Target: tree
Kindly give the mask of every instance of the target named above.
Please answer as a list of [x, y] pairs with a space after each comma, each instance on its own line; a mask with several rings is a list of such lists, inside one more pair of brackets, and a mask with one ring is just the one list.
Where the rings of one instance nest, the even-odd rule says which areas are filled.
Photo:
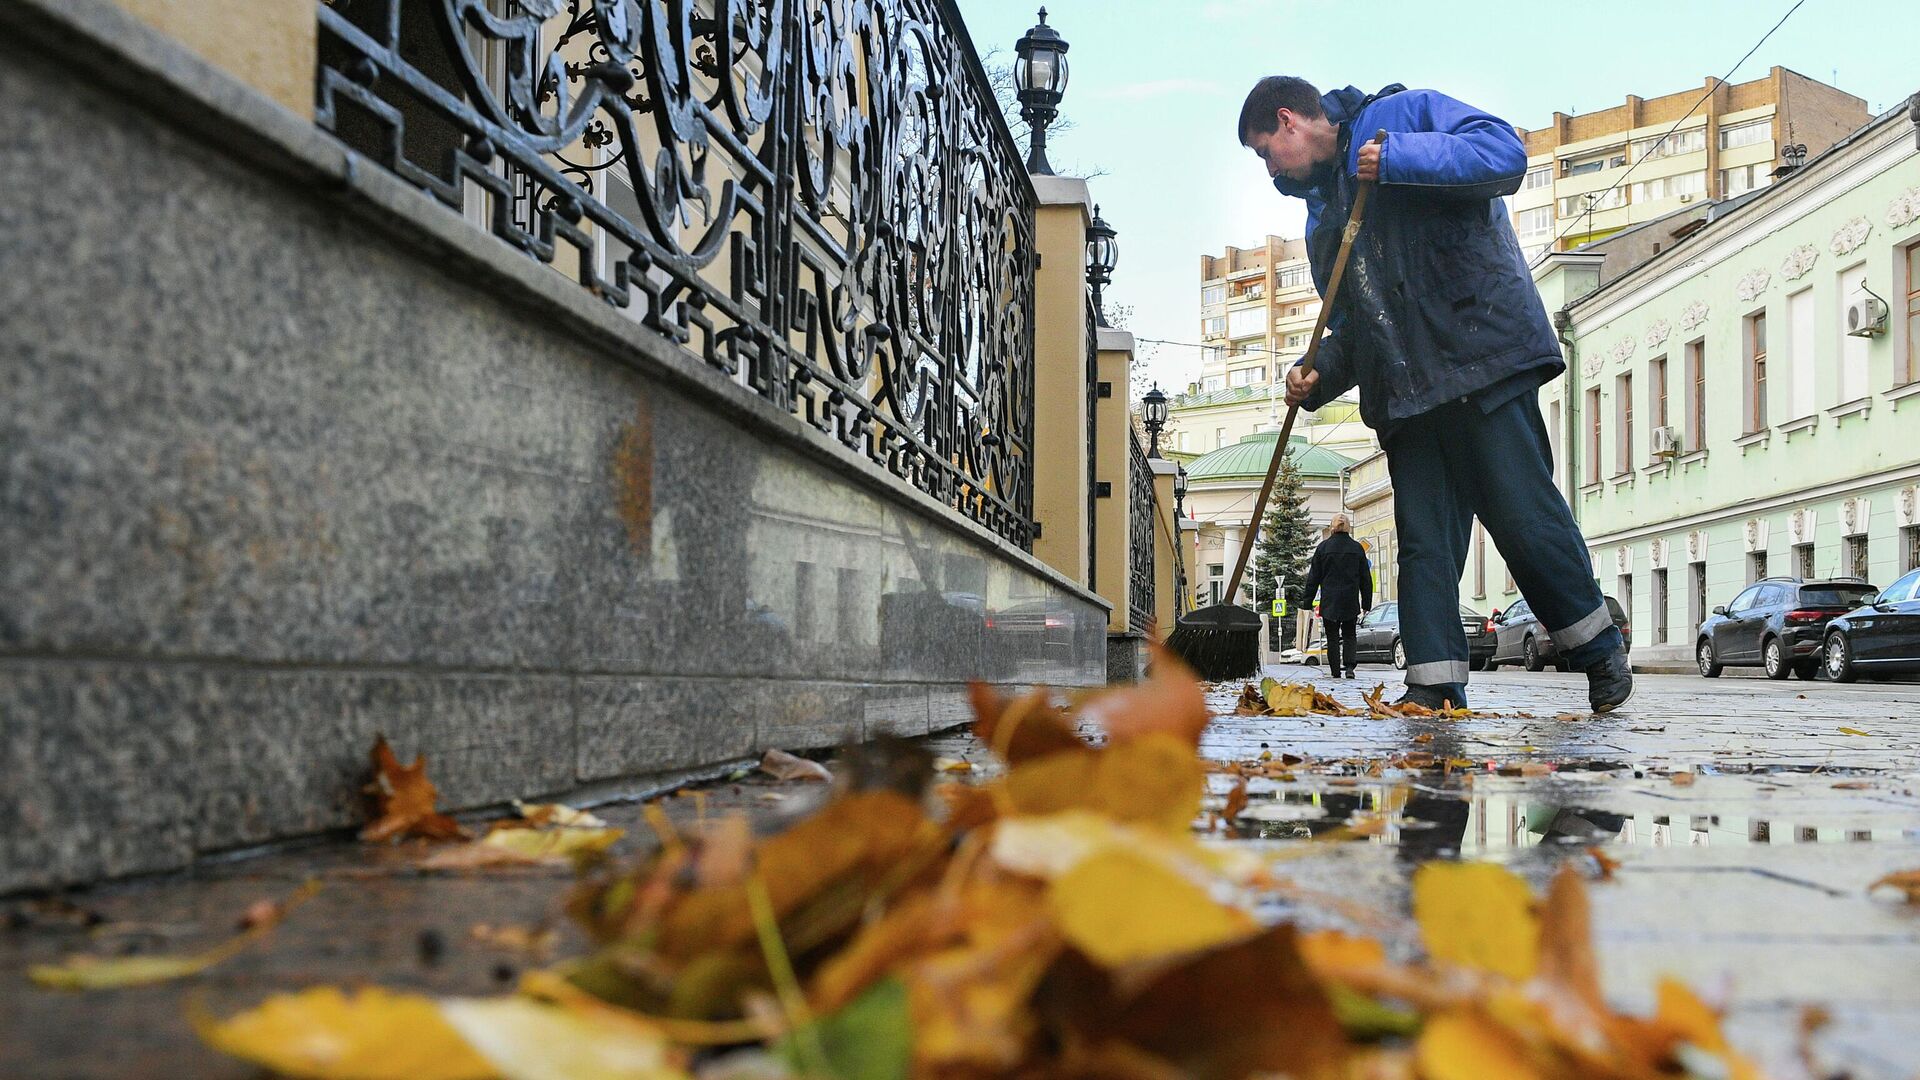
[[1270, 623], [1270, 641], [1277, 636], [1279, 641], [1290, 640], [1296, 616], [1291, 604], [1299, 595], [1315, 545], [1314, 530], [1301, 487], [1301, 476], [1289, 449], [1281, 464], [1274, 491], [1259, 531], [1254, 562], [1255, 605], [1263, 614], [1270, 613], [1277, 581], [1285, 578], [1289, 603], [1288, 617]]

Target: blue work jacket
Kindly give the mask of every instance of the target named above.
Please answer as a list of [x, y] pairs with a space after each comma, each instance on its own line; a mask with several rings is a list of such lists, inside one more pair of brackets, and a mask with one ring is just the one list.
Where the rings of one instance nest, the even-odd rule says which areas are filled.
[[1316, 364], [1321, 380], [1303, 407], [1316, 410], [1357, 385], [1363, 420], [1384, 437], [1395, 425], [1453, 400], [1475, 400], [1488, 412], [1564, 371], [1562, 353], [1500, 197], [1516, 191], [1526, 170], [1525, 148], [1510, 124], [1432, 90], [1407, 90], [1396, 84], [1371, 97], [1350, 86], [1322, 97], [1326, 117], [1339, 127], [1340, 157], [1304, 183], [1277, 176], [1275, 188], [1308, 203], [1307, 245], [1314, 280], [1323, 297], [1355, 193], [1359, 146], [1383, 129], [1389, 133], [1381, 155], [1380, 181], [1370, 200]]

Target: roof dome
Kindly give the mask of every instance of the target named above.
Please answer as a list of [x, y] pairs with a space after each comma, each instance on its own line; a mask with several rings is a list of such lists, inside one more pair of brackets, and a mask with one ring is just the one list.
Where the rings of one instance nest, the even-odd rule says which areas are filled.
[[[1279, 432], [1263, 432], [1246, 436], [1237, 443], [1209, 452], [1185, 466], [1189, 481], [1221, 481], [1238, 479], [1263, 480], [1273, 454]], [[1353, 459], [1323, 447], [1310, 445], [1304, 437], [1294, 436], [1289, 441], [1288, 454], [1304, 478], [1337, 480], [1343, 470], [1353, 464]]]

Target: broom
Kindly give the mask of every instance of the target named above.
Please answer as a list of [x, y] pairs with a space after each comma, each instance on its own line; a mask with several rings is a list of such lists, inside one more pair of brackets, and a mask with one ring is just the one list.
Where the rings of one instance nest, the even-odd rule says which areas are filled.
[[[1298, 412], [1298, 405], [1289, 407], [1253, 511], [1246, 542], [1242, 544], [1225, 594], [1228, 602], [1202, 607], [1177, 619], [1176, 626], [1165, 644], [1204, 680], [1215, 682], [1250, 677], [1259, 670], [1259, 637], [1263, 624], [1257, 612], [1234, 603]], [[1358, 187], [1306, 355], [1300, 366], [1304, 372], [1312, 372], [1322, 337], [1331, 314], [1374, 181], [1364, 181]], [[1375, 144], [1383, 144], [1388, 134], [1384, 129], [1377, 132]]]

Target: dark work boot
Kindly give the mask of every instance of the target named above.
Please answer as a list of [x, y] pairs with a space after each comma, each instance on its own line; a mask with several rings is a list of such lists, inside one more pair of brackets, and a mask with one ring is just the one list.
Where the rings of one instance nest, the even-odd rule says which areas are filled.
[[1450, 707], [1460, 709], [1466, 708], [1465, 692], [1456, 686], [1435, 686], [1408, 684], [1402, 697], [1393, 703], [1396, 707], [1412, 704], [1435, 710]]
[[1592, 710], [1597, 713], [1608, 712], [1626, 703], [1633, 695], [1634, 683], [1628, 652], [1623, 647], [1586, 670], [1589, 683], [1589, 699]]

